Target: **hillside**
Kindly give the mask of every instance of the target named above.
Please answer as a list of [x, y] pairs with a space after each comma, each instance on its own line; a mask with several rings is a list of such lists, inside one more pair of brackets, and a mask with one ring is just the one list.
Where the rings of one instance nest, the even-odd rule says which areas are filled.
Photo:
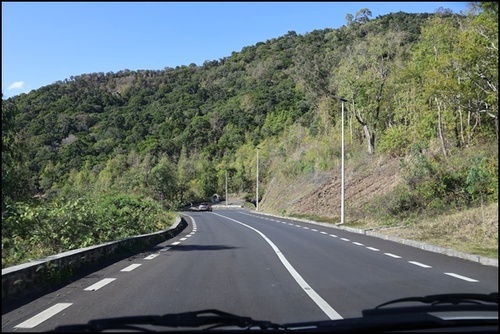
[[[419, 241], [471, 254], [475, 254], [498, 259], [498, 203], [492, 203], [483, 207], [467, 209], [452, 213], [431, 217], [422, 214], [415, 219], [394, 221], [380, 218], [373, 210], [383, 210], [375, 200], [394, 195], [394, 189], [403, 183], [399, 165], [399, 159], [391, 158], [380, 158], [358, 162], [356, 166], [346, 165], [345, 192], [345, 226], [361, 229], [370, 229], [386, 235]], [[273, 179], [270, 183], [259, 207], [260, 211], [281, 215], [303, 218], [336, 224], [340, 222], [341, 200], [340, 167], [335, 171], [304, 175], [288, 184]]]
[[[2, 101], [2, 222], [3, 256], [19, 255], [29, 248], [57, 251], [66, 247], [75, 248], [115, 236], [114, 224], [126, 218], [130, 203], [141, 208], [154, 208], [146, 228], [154, 229], [154, 221], [162, 209], [173, 211], [187, 203], [209, 199], [215, 193], [223, 194], [227, 175], [229, 192], [251, 201], [256, 198], [257, 158], [259, 153], [259, 196], [264, 211], [313, 217], [338, 223], [339, 213], [341, 130], [346, 130], [346, 220], [353, 226], [409, 226], [443, 220], [477, 210], [483, 215], [475, 229], [484, 234], [483, 243], [492, 246], [480, 252], [492, 253], [499, 246], [495, 229], [484, 222], [495, 216], [490, 205], [498, 202], [498, 11], [496, 3], [477, 3], [475, 9], [464, 16], [443, 11], [433, 14], [394, 13], [372, 19], [369, 11], [361, 10], [340, 28], [317, 30], [301, 35], [291, 31], [282, 36], [250, 46], [221, 59], [156, 71], [147, 70], [81, 74]], [[83, 234], [82, 220], [97, 230], [95, 234]], [[341, 118], [342, 105], [338, 96], [345, 100], [345, 119]], [[115, 207], [108, 213], [102, 205], [109, 202]], [[120, 229], [121, 236], [133, 230]]]

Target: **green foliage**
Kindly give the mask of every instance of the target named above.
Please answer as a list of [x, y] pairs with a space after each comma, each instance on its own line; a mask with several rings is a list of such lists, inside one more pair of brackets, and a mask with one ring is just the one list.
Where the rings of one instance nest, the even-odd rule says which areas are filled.
[[143, 196], [116, 194], [80, 197], [75, 193], [72, 198], [62, 198], [35, 206], [20, 202], [8, 205], [2, 213], [2, 268], [62, 252], [131, 236], [155, 232], [166, 229], [172, 224], [174, 216], [170, 213], [163, 210], [158, 203]]
[[498, 167], [498, 160], [494, 152], [492, 153], [470, 149], [465, 152], [464, 156], [456, 156], [446, 164], [439, 163], [439, 156], [431, 155], [425, 152], [425, 147], [414, 145], [410, 156], [405, 160], [401, 160], [401, 171], [405, 184], [383, 199], [378, 203], [391, 215], [406, 217], [415, 214], [435, 215], [480, 204], [493, 202], [498, 199]]
[[404, 126], [400, 125], [399, 126], [387, 128], [379, 142], [379, 146], [378, 147], [381, 152], [397, 157], [402, 157], [406, 155], [408, 151], [408, 148], [411, 142], [408, 136], [407, 130]]
[[466, 185], [465, 189], [474, 202], [481, 200], [481, 204], [484, 201], [485, 197], [489, 197], [493, 200], [498, 200], [498, 160], [483, 157], [479, 158], [477, 157], [472, 160], [466, 179]]
[[[256, 188], [256, 148], [260, 147], [259, 177], [261, 197], [272, 179], [292, 181], [299, 175], [330, 171], [339, 166], [341, 129], [346, 127], [347, 160], [360, 155], [361, 145], [368, 145], [370, 153], [402, 157], [401, 171], [405, 184], [378, 204], [389, 217], [411, 217], [424, 213], [435, 214], [454, 208], [458, 209], [498, 200], [498, 157], [496, 153], [498, 138], [498, 31], [497, 5], [481, 3], [465, 16], [443, 11], [432, 14], [394, 13], [372, 19], [368, 7], [346, 16], [349, 24], [338, 29], [315, 30], [301, 36], [294, 32], [250, 46], [221, 59], [156, 71], [147, 70], [84, 74], [2, 101], [2, 206], [4, 255], [8, 258], [28, 259], [28, 251], [37, 252], [36, 243], [45, 238], [53, 242], [42, 248], [52, 251], [89, 244], [102, 236], [107, 238], [138, 232], [121, 218], [139, 212], [146, 196], [173, 209], [180, 203], [207, 199], [215, 193], [222, 193], [227, 169], [229, 191], [254, 197]], [[345, 111], [348, 121], [341, 125], [340, 103], [331, 96], [343, 96], [349, 99]], [[79, 233], [96, 223], [95, 236]], [[30, 204], [37, 192], [45, 198], [41, 204]], [[100, 199], [109, 206], [108, 212], [93, 200]]]
[[178, 189], [178, 177], [176, 169], [174, 165], [166, 158], [162, 158], [155, 167], [152, 168], [148, 176], [148, 180], [150, 185], [155, 192], [160, 195], [160, 197], [170, 203], [169, 207], [175, 208], [176, 206], [171, 204], [176, 200]]
[[19, 112], [15, 104], [10, 101], [2, 100], [2, 211], [5, 207], [6, 203], [14, 201], [25, 200], [31, 196], [35, 190], [32, 180], [32, 175], [28, 168], [28, 159], [25, 153], [27, 148], [27, 144], [22, 135], [21, 131], [16, 128], [15, 120]]

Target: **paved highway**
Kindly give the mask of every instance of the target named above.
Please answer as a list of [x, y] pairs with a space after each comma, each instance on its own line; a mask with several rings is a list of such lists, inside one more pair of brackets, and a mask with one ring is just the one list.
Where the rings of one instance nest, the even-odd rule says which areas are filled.
[[430, 252], [388, 241], [333, 228], [288, 219], [271, 217], [244, 210], [215, 210], [211, 212], [191, 212], [184, 214], [189, 225], [180, 235], [145, 252], [140, 253], [88, 275], [60, 289], [3, 314], [2, 319], [2, 331], [48, 331], [59, 325], [84, 323], [91, 319], [119, 316], [174, 313], [207, 309], [216, 309], [258, 319], [281, 323], [344, 318], [360, 316], [362, 310], [390, 300], [404, 297], [448, 293], [489, 293], [498, 291], [498, 268]]

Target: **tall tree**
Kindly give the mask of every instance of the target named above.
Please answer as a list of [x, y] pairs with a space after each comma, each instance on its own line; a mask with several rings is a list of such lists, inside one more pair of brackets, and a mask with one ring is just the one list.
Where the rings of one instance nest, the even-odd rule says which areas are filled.
[[2, 95], [2, 209], [4, 209], [7, 202], [11, 200], [15, 201], [28, 199], [30, 195], [33, 196], [35, 191], [34, 184], [31, 178], [31, 174], [28, 167], [27, 158], [25, 154], [26, 150], [26, 142], [23, 137], [22, 133], [16, 131], [15, 122], [16, 117], [19, 112], [17, 107], [9, 100], [4, 100]]
[[170, 162], [168, 158], [164, 157], [165, 158], [161, 158], [157, 165], [151, 169], [148, 179], [149, 183], [162, 200], [165, 200], [169, 207], [176, 207], [178, 184], [177, 176], [177, 172], [174, 165]]
[[338, 67], [337, 81], [339, 86], [337, 95], [346, 97], [350, 102], [354, 116], [362, 128], [367, 145], [367, 149], [370, 154], [374, 154], [377, 137], [377, 127], [387, 99], [384, 95], [387, 90], [387, 85], [395, 63], [400, 61], [404, 53], [403, 43], [404, 33], [399, 31], [390, 31], [383, 34], [376, 34], [370, 31], [367, 36], [360, 41], [349, 46]]

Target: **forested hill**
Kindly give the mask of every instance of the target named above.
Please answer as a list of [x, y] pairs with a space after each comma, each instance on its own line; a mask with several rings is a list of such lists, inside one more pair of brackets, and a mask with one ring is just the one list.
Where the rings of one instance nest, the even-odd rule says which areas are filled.
[[[221, 59], [161, 70], [123, 70], [118, 72], [81, 74], [15, 97], [2, 101], [2, 154], [3, 180], [2, 202], [27, 200], [36, 194], [52, 199], [75, 192], [101, 192], [144, 193], [164, 200], [172, 208], [183, 202], [203, 199], [223, 191], [226, 171], [229, 178], [229, 192], [255, 195], [256, 147], [261, 149], [262, 194], [268, 181], [276, 172], [291, 179], [302, 173], [328, 170], [338, 162], [340, 138], [340, 103], [333, 96], [347, 98], [345, 127], [352, 150], [372, 155], [405, 156], [417, 147], [419, 151], [436, 142], [443, 160], [467, 148], [495, 143], [498, 139], [498, 31], [497, 6], [484, 6], [466, 17], [444, 11], [434, 14], [394, 13], [372, 19], [368, 8], [347, 16], [346, 25], [336, 29], [317, 30], [301, 35], [294, 32], [246, 47]], [[478, 163], [485, 172], [495, 167], [495, 160]], [[490, 186], [487, 195], [497, 196]]]

